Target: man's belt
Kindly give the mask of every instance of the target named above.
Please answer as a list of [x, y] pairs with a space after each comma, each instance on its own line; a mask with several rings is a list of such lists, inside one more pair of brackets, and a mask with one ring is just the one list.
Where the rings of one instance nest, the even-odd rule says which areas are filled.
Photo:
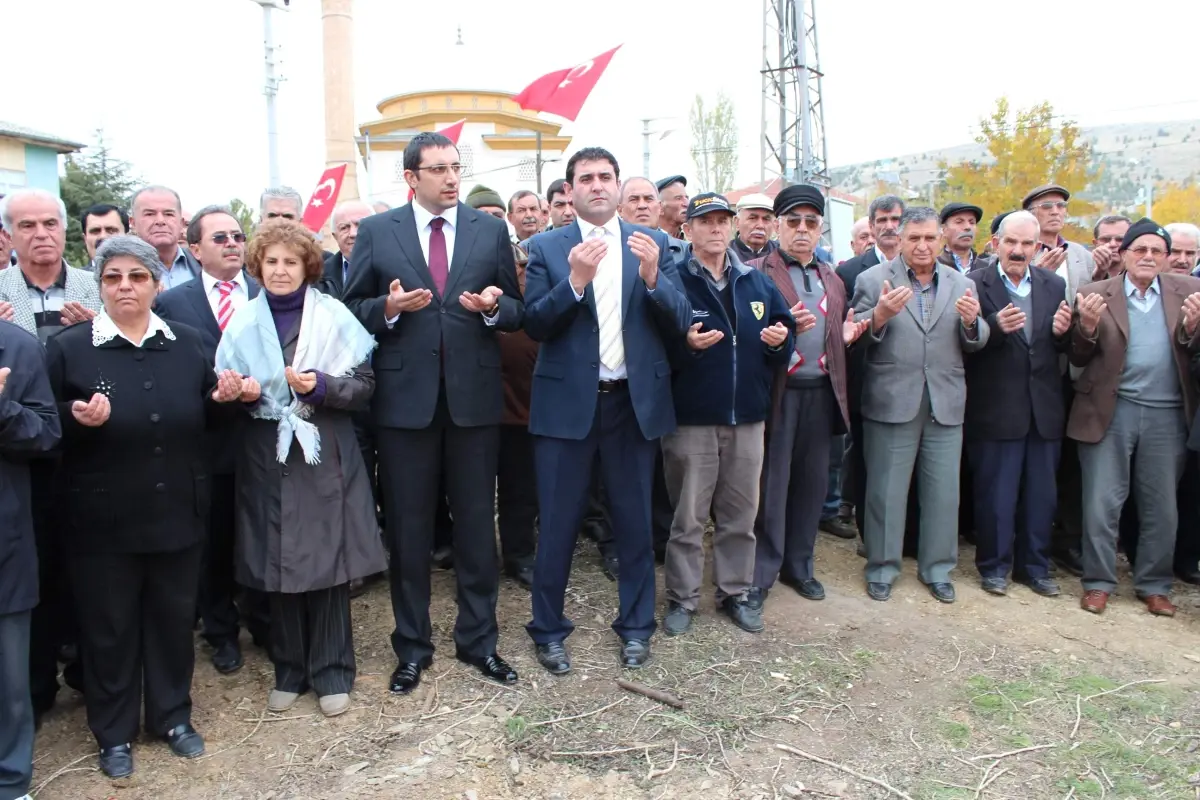
[[626, 387], [628, 380], [626, 379], [620, 379], [618, 380], [601, 380], [598, 384], [598, 393], [610, 393]]

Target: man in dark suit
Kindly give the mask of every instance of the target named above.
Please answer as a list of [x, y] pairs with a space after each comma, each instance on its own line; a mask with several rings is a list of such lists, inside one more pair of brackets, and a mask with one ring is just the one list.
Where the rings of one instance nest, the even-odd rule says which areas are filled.
[[4, 553], [0, 560], [0, 707], [6, 710], [0, 729], [0, 796], [9, 797], [27, 796], [31, 780], [35, 733], [35, 715], [32, 701], [29, 662], [32, 609], [38, 604], [38, 557], [34, 531], [29, 456], [48, 452], [60, 442], [61, 426], [38, 339], [14, 324], [0, 321], [0, 533], [4, 538]]
[[1030, 267], [1037, 250], [1039, 227], [1035, 216], [1023, 210], [1009, 215], [1000, 226], [996, 244], [999, 264], [988, 260], [967, 275], [975, 282], [983, 317], [992, 331], [986, 348], [967, 359], [966, 447], [973, 477], [973, 497], [963, 494], [962, 503], [975, 503], [976, 563], [985, 592], [1006, 595], [1008, 572], [1042, 596], [1055, 596], [1061, 590], [1050, 577], [1051, 530], [1057, 503], [1056, 474], [1065, 422], [1059, 361], [1071, 322], [1071, 310], [1064, 301], [1065, 281], [1051, 271]]
[[[835, 271], [844, 284], [846, 298], [853, 298], [857, 278], [861, 273], [878, 264], [895, 258], [899, 252], [899, 221], [905, 209], [905, 202], [896, 195], [883, 195], [870, 203], [867, 219], [876, 244], [861, 254], [844, 262]], [[857, 528], [861, 537], [865, 523], [866, 466], [863, 451], [863, 418], [861, 412], [862, 383], [867, 346], [860, 343], [848, 351], [847, 363], [849, 410], [851, 443], [847, 449], [843, 467], [850, 475], [845, 484], [852, 489], [850, 500], [854, 503]], [[916, 529], [915, 479], [909, 505], [910, 529]]]
[[654, 610], [655, 582], [651, 532], [651, 484], [659, 437], [675, 429], [670, 366], [664, 341], [685, 335], [691, 320], [690, 304], [678, 285], [665, 234], [618, 219], [619, 167], [612, 154], [601, 148], [584, 148], [569, 158], [565, 177], [575, 203], [576, 223], [535, 236], [529, 243], [525, 328], [531, 338], [542, 343], [534, 373], [529, 428], [534, 435], [540, 518], [540, 534], [532, 593], [532, 619], [527, 628], [535, 643], [539, 663], [554, 675], [569, 672], [570, 662], [563, 643], [574, 627], [563, 613], [566, 584], [596, 456], [612, 513], [619, 560], [619, 615], [613, 627], [622, 641], [621, 662], [626, 668], [641, 668], [650, 657], [649, 639], [655, 629]]
[[[219, 420], [209, 433], [212, 462], [211, 501], [208, 524], [208, 538], [200, 584], [200, 612], [206, 640], [213, 649], [212, 662], [217, 671], [229, 675], [244, 666], [239, 640], [239, 620], [243, 617], [255, 643], [264, 647], [268, 641], [269, 613], [266, 597], [261, 592], [237, 587], [234, 577], [235, 503], [235, 468], [240, 448], [244, 413], [233, 407], [222, 407]], [[164, 320], [184, 323], [199, 332], [207, 355], [215, 364], [215, 354], [223, 331], [235, 311], [259, 293], [261, 287], [243, 270], [246, 237], [239, 223], [226, 206], [207, 206], [193, 215], [186, 232], [190, 251], [203, 268], [198, 278], [166, 291], [157, 298], [155, 312]], [[241, 610], [235, 599], [241, 593]]]
[[407, 693], [416, 687], [434, 652], [430, 619], [430, 561], [440, 477], [444, 472], [454, 526], [458, 616], [455, 628], [456, 657], [501, 683], [516, 681], [517, 673], [495, 652], [498, 633], [495, 613], [498, 583], [494, 512], [500, 422], [503, 409], [499, 332], [519, 330], [524, 309], [505, 223], [459, 202], [461, 164], [456, 146], [442, 134], [422, 133], [413, 137], [404, 151], [405, 178], [415, 195], [411, 204], [361, 221], [343, 301], [380, 343], [373, 360], [377, 386], [372, 401], [382, 486], [388, 501], [386, 532], [391, 551], [391, 594], [396, 626], [391, 641], [399, 663], [389, 682], [392, 692]]

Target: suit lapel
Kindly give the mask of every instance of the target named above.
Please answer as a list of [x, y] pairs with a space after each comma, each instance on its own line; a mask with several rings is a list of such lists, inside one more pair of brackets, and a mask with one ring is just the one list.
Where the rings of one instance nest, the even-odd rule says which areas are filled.
[[1034, 319], [1034, 326], [1031, 330], [1031, 334], [1052, 328], [1052, 320], [1063, 298], [1055, 295], [1051, 288], [1049, 276], [1036, 268], [1030, 266], [1030, 272], [1032, 280], [1032, 315]]
[[[567, 272], [567, 278], [569, 279], [570, 270], [569, 265], [569, 256], [572, 249], [583, 241], [581, 232], [577, 221], [558, 230], [558, 242], [563, 251], [564, 261], [568, 263]], [[594, 292], [590, 284], [584, 291], [584, 299], [594, 318], [598, 320], [598, 313], [596, 308]]]
[[446, 285], [446, 297], [453, 297], [455, 288], [462, 274], [467, 268], [470, 252], [478, 233], [478, 216], [470, 207], [460, 203], [457, 212], [457, 219], [458, 225], [455, 231], [454, 249]]
[[[392, 212], [393, 230], [402, 252], [425, 287], [431, 291], [437, 296], [436, 288], [420, 245], [414, 214], [410, 203]], [[406, 291], [416, 287], [405, 287]]]
[[243, 283], [246, 289], [248, 299], [254, 299], [260, 293], [260, 287], [243, 267], [242, 275]]
[[627, 317], [634, 290], [640, 282], [639, 268], [641, 263], [638, 258], [629, 247], [627, 241], [632, 229], [628, 229], [623, 221], [619, 221], [618, 228], [622, 257], [622, 321]]
[[1180, 321], [1180, 316], [1183, 304], [1187, 297], [1186, 292], [1181, 292], [1175, 281], [1170, 279], [1175, 276], [1160, 275], [1159, 282], [1161, 293], [1159, 300], [1164, 303], [1164, 314], [1170, 341], [1175, 342], [1175, 333]]
[[182, 290], [193, 306], [195, 311], [202, 323], [219, 342], [222, 334], [215, 316], [207, 299], [203, 286], [203, 279], [196, 278], [185, 284]]
[[953, 276], [961, 274], [955, 269], [950, 268], [939, 262], [935, 262], [935, 272], [938, 284], [935, 293], [933, 310], [930, 319], [929, 329], [935, 326], [945, 312], [950, 302], [951, 289], [953, 285]]
[[997, 311], [1002, 310], [1011, 302], [1002, 278], [995, 269], [988, 269], [980, 276], [983, 288], [981, 293], [985, 295]]
[[1107, 309], [1127, 343], [1129, 339], [1129, 321], [1127, 299], [1124, 293], [1124, 278], [1112, 279], [1105, 293]]
[[[899, 257], [890, 261], [891, 273], [889, 280], [890, 285], [894, 289], [900, 286], [911, 286], [910, 282]], [[917, 305], [918, 301], [915, 289], [913, 295], [905, 305], [906, 309], [920, 328], [924, 329], [923, 320]]]

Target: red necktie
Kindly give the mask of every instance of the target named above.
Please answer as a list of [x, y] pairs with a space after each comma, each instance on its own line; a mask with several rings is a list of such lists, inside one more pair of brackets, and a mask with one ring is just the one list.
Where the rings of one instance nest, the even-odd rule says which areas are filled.
[[216, 284], [219, 291], [219, 299], [217, 313], [217, 319], [220, 330], [223, 332], [232, 316], [233, 310], [231, 296], [236, 286], [236, 282], [232, 281], [221, 281]]
[[435, 217], [431, 222], [431, 231], [429, 243], [428, 265], [439, 296], [444, 295], [448, 274], [448, 262], [445, 236], [442, 229], [446, 219], [441, 217]]

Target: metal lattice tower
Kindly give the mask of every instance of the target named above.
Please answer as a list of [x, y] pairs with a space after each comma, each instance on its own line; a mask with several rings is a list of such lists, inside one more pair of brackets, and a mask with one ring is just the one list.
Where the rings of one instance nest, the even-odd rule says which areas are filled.
[[785, 184], [809, 182], [827, 189], [830, 184], [828, 169], [824, 124], [815, 12], [815, 0], [764, 0], [764, 25], [762, 83], [761, 183], [763, 187], [776, 178], [782, 178]]

